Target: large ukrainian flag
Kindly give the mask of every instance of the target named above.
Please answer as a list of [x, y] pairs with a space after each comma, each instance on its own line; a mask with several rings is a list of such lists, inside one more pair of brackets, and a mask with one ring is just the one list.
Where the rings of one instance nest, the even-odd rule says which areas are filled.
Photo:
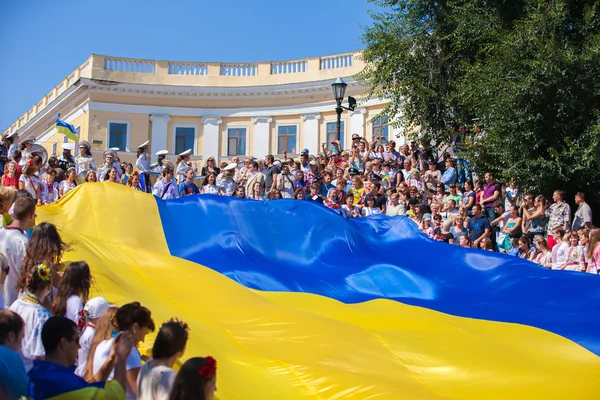
[[261, 202], [211, 196], [192, 196], [166, 202], [109, 182], [80, 185], [57, 204], [38, 210], [39, 220], [55, 223], [74, 249], [65, 256], [71, 260], [86, 260], [91, 264], [97, 292], [117, 304], [137, 300], [150, 308], [157, 323], [174, 316], [187, 320], [192, 330], [185, 357], [212, 354], [219, 361], [218, 398], [227, 399], [597, 399], [600, 388], [600, 278], [589, 274], [549, 271], [514, 258], [436, 243], [422, 236], [403, 218], [371, 218], [348, 222], [314, 203], [284, 200]]

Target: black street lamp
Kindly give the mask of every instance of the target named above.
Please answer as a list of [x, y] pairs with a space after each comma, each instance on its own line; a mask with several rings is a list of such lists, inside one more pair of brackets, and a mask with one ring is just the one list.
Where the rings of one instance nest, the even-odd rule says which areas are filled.
[[337, 136], [336, 140], [340, 141], [341, 125], [341, 115], [344, 109], [354, 111], [357, 102], [353, 97], [349, 96], [348, 99], [348, 107], [342, 106], [342, 102], [343, 102], [347, 85], [339, 76], [332, 85], [334, 95], [337, 105], [336, 109], [337, 117]]

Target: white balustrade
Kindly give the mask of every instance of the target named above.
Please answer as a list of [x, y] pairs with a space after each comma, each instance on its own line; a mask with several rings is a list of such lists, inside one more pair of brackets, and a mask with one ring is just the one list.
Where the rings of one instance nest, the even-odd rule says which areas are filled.
[[307, 68], [307, 61], [290, 61], [292, 62], [287, 62], [271, 63], [271, 74], [280, 74], [297, 73], [306, 72]]
[[349, 67], [353, 65], [353, 54], [343, 55], [325, 58], [320, 58], [320, 70], [324, 70]]
[[257, 75], [257, 71], [258, 69], [256, 65], [252, 64], [222, 64], [220, 68], [220, 76], [253, 76]]
[[168, 63], [168, 74], [175, 75], [195, 75], [204, 76], [208, 75], [208, 67], [206, 64], [198, 63]]
[[145, 73], [154, 74], [155, 72], [155, 61], [148, 61], [130, 60], [122, 59], [106, 58], [104, 68], [105, 70], [127, 72]]

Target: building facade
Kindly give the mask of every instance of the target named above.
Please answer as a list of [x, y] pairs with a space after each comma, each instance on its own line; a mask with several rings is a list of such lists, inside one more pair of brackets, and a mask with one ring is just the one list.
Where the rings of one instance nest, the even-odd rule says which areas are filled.
[[346, 95], [357, 98], [359, 105], [353, 112], [343, 112], [340, 138], [344, 148], [350, 148], [352, 133], [370, 139], [375, 135], [403, 142], [402, 131], [390, 127], [388, 117], [373, 119], [386, 107], [386, 99], [364, 99], [365, 88], [352, 77], [365, 67], [358, 53], [346, 54], [290, 61], [250, 63], [212, 63], [139, 60], [93, 55], [6, 130], [3, 135], [16, 130], [21, 139], [32, 136], [52, 154], [60, 154], [67, 139], [54, 128], [56, 117], [60, 112], [61, 119], [75, 126], [81, 139], [89, 140], [96, 163], [100, 162], [102, 151], [108, 148], [118, 147], [121, 160], [134, 163], [137, 146], [150, 139], [152, 154], [166, 148], [172, 160], [183, 150], [192, 149], [192, 159], [199, 167], [209, 155], [221, 161], [250, 156], [261, 158], [270, 153], [280, 158], [284, 152], [296, 156], [305, 147], [313, 154], [320, 151], [323, 142], [329, 146], [336, 137], [336, 113], [331, 84], [340, 75], [348, 84]]

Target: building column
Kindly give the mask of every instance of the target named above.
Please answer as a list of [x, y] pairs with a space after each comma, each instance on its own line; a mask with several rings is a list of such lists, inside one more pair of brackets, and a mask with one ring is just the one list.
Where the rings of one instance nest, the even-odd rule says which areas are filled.
[[204, 125], [203, 134], [203, 152], [202, 156], [204, 161], [209, 157], [214, 157], [217, 161], [216, 165], [219, 165], [218, 161], [219, 159], [219, 126], [222, 122], [222, 119], [219, 117], [203, 117], [201, 121]]
[[362, 107], [357, 107], [354, 111], [350, 111], [350, 119], [351, 133], [346, 128], [346, 140], [351, 142], [351, 138], [353, 134], [357, 134], [361, 137], [366, 138], [365, 123], [365, 116], [367, 112], [366, 108]]
[[305, 114], [301, 116], [304, 126], [301, 137], [301, 146], [300, 142], [297, 144], [300, 151], [305, 148], [309, 150], [311, 154], [315, 154], [320, 151], [319, 136], [319, 120], [322, 116], [318, 113], [313, 113], [309, 114]]
[[271, 154], [270, 149], [270, 123], [272, 122], [272, 118], [268, 116], [263, 116], [259, 117], [253, 117], [252, 121], [254, 125], [253, 142], [253, 156], [259, 159], [263, 159], [266, 155]]
[[151, 137], [150, 143], [151, 149], [151, 157], [153, 161], [156, 161], [157, 157], [155, 153], [161, 150], [168, 150], [167, 139], [167, 126], [170, 121], [170, 116], [161, 114], [152, 114], [150, 117], [150, 121], [152, 122]]

